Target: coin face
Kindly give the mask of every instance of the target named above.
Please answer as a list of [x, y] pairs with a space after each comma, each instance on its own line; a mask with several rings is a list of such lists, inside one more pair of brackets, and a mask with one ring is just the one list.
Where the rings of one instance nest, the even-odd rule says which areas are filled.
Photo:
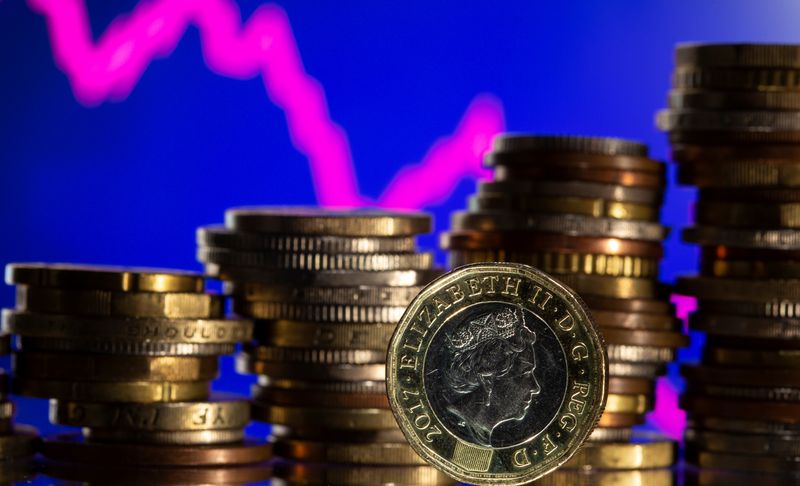
[[602, 340], [582, 301], [568, 288], [529, 266], [506, 263], [484, 263], [461, 267], [428, 285], [406, 310], [392, 339], [387, 359], [387, 384], [390, 403], [397, 421], [413, 448], [426, 460], [459, 481], [475, 484], [517, 485], [535, 480], [567, 461], [590, 434], [603, 411], [607, 382], [607, 362]]

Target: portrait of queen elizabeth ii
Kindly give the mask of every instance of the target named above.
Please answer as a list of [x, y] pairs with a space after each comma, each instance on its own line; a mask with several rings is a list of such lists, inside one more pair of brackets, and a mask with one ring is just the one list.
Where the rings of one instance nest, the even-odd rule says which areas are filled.
[[483, 313], [471, 316], [460, 323], [447, 334], [438, 353], [437, 366], [432, 372], [436, 375], [436, 402], [446, 421], [457, 435], [477, 445], [489, 447], [505, 446], [508, 439], [496, 436], [498, 430], [522, 421], [528, 413], [532, 403], [542, 390], [536, 375], [536, 333], [526, 324], [525, 311], [519, 307], [498, 303]]

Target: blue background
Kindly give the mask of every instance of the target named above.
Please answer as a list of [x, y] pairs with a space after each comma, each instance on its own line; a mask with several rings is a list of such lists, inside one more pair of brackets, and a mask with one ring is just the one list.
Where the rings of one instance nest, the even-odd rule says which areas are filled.
[[[654, 1], [558, 2], [327, 2], [296, 0], [284, 4], [307, 71], [324, 86], [332, 118], [347, 131], [363, 193], [376, 197], [400, 168], [421, 158], [436, 138], [451, 133], [473, 96], [488, 91], [503, 102], [508, 130], [629, 137], [649, 143], [655, 158], [667, 158], [665, 138], [653, 128], [653, 113], [666, 104], [674, 44], [681, 41], [767, 41], [800, 42], [800, 3], [789, 1], [755, 2]], [[307, 162], [290, 144], [283, 113], [269, 102], [260, 79], [234, 80], [216, 75], [204, 66], [197, 29], [190, 28], [170, 57], [154, 61], [127, 99], [89, 108], [76, 102], [66, 76], [55, 66], [44, 20], [19, 0], [1, 0], [0, 5], [0, 161], [0, 261], [61, 261], [158, 266], [199, 269], [194, 257], [194, 228], [222, 221], [224, 208], [247, 204], [315, 204]], [[94, 36], [99, 36], [114, 18], [136, 7], [136, 1], [90, 0], [88, 4]], [[667, 281], [694, 268], [694, 252], [677, 242], [677, 230], [669, 241], [663, 274]], [[671, 185], [664, 213], [666, 223], [676, 227], [686, 223], [691, 192]], [[439, 230], [448, 227], [448, 212], [463, 207], [475, 184], [467, 181], [457, 186], [447, 203], [433, 208]], [[48, 429], [44, 401], [20, 400], [19, 420]], [[227, 358], [222, 388], [247, 393], [248, 378], [236, 377]], [[245, 19], [263, 1], [240, 1]], [[2, 306], [14, 305], [11, 288], [0, 291]], [[436, 244], [430, 236], [423, 244]]]

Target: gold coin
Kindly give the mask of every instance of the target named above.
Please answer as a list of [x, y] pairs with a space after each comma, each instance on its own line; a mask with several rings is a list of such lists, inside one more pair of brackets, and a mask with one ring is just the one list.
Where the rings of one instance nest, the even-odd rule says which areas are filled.
[[195, 273], [176, 270], [115, 267], [92, 265], [19, 263], [6, 265], [6, 283], [10, 284], [69, 289], [150, 292], [204, 292], [204, 281], [202, 276]]
[[166, 318], [209, 318], [222, 317], [224, 310], [224, 296], [195, 293], [147, 292], [119, 292], [100, 290], [66, 290], [24, 286], [20, 285], [17, 289], [17, 310], [34, 313], [94, 316], [110, 316]]
[[65, 315], [36, 314], [5, 309], [2, 312], [2, 327], [9, 332], [25, 337], [56, 339], [66, 339], [119, 340], [158, 343], [234, 344], [252, 339], [253, 325], [251, 321], [236, 319], [193, 319], [81, 317]]
[[126, 402], [143, 403], [200, 400], [206, 399], [209, 394], [209, 382], [204, 381], [200, 382], [89, 382], [34, 380], [15, 378], [12, 382], [12, 388], [17, 395], [63, 400], [109, 402]]
[[341, 394], [369, 394], [386, 395], [386, 390], [385, 381], [308, 381], [281, 379], [275, 379], [260, 374], [257, 378], [257, 385], [254, 385], [254, 395], [257, 395], [260, 388], [268, 387], [271, 389], [276, 389], [309, 392], [319, 392]]
[[286, 270], [263, 270], [246, 267], [223, 266], [207, 262], [204, 266], [207, 275], [224, 280], [245, 281], [273, 285], [278, 281], [282, 285], [331, 287], [359, 287], [363, 286], [396, 287], [416, 286], [423, 285], [440, 275], [441, 271], [437, 269], [421, 270], [399, 270], [366, 272], [354, 271], [308, 271]]
[[608, 471], [590, 470], [586, 471], [566, 470], [559, 470], [537, 481], [536, 486], [638, 486], [642, 485], [651, 486], [674, 486], [677, 482], [677, 474], [670, 469], [647, 469], [639, 470], [633, 469], [631, 470]]
[[354, 430], [372, 430], [393, 429], [398, 426], [390, 410], [374, 408], [346, 409], [311, 407], [290, 407], [266, 404], [255, 402], [252, 409], [252, 416], [254, 420], [293, 427], [308, 428], [321, 427], [329, 429]]
[[615, 277], [573, 274], [559, 274], [552, 277], [582, 295], [587, 294], [604, 297], [621, 298], [651, 299], [657, 296], [657, 282], [651, 279], [623, 277]]
[[663, 347], [639, 346], [608, 344], [607, 351], [609, 362], [655, 363], [667, 364], [674, 360], [675, 356], [675, 351], [673, 348]]
[[315, 389], [294, 389], [271, 386], [264, 387], [255, 384], [252, 388], [252, 397], [254, 401], [284, 406], [305, 406], [309, 404], [323, 404], [327, 407], [338, 408], [389, 408], [388, 399], [385, 394], [385, 390], [381, 393], [375, 393], [373, 389], [365, 393], [346, 392], [338, 392]]
[[454, 267], [474, 263], [504, 261], [527, 264], [538, 268], [545, 272], [552, 274], [567, 274], [572, 273], [601, 276], [628, 277], [653, 277], [658, 275], [658, 259], [620, 255], [591, 254], [579, 253], [518, 251], [514, 250], [460, 250], [454, 249], [449, 251], [450, 265]]
[[230, 397], [219, 397], [209, 401], [137, 404], [133, 403], [94, 403], [54, 400], [50, 402], [50, 418], [52, 423], [68, 426], [87, 427], [94, 429], [112, 429], [128, 432], [135, 430], [158, 431], [214, 430], [244, 428], [250, 420], [250, 405], [247, 400]]
[[576, 214], [596, 217], [629, 220], [637, 220], [654, 221], [658, 219], [658, 208], [648, 204], [614, 201], [606, 199], [601, 199], [574, 197], [544, 197], [514, 196], [501, 193], [485, 193], [472, 196], [469, 200], [469, 209], [475, 211], [522, 211], [563, 214]]
[[604, 469], [646, 469], [671, 467], [677, 460], [677, 446], [675, 442], [664, 439], [653, 439], [642, 442], [624, 443], [600, 443], [588, 442], [583, 445], [575, 456], [562, 467], [566, 469], [589, 468]]
[[236, 364], [237, 371], [242, 374], [257, 374], [279, 379], [321, 381], [379, 381], [385, 379], [385, 364], [365, 364], [361, 365], [341, 364], [337, 365], [327, 364], [306, 364], [264, 361], [252, 360], [247, 354], [241, 354], [237, 357]]
[[446, 475], [429, 466], [332, 466], [297, 463], [285, 463], [275, 465], [275, 477], [280, 478], [293, 485], [312, 486], [452, 486], [458, 484]]
[[336, 211], [317, 208], [289, 207], [245, 207], [228, 209], [225, 214], [226, 228], [239, 231], [276, 234], [314, 235], [364, 237], [380, 237], [411, 236], [431, 231], [431, 217], [422, 213], [394, 213], [382, 211]]
[[12, 367], [16, 376], [34, 379], [45, 379], [65, 381], [210, 381], [218, 376], [218, 359], [214, 357], [170, 356], [136, 356], [66, 353], [40, 352], [19, 352], [12, 356]]
[[514, 197], [528, 197], [529, 195], [553, 197], [562, 197], [566, 195], [578, 198], [600, 199], [641, 204], [658, 204], [662, 196], [661, 191], [647, 188], [625, 186], [621, 185], [586, 182], [573, 180], [567, 181], [520, 180], [508, 181], [493, 181], [478, 181], [478, 194], [482, 196], [498, 194], [502, 197], [506, 195]]
[[401, 443], [363, 443], [327, 442], [293, 439], [280, 439], [275, 444], [275, 454], [288, 459], [310, 462], [341, 464], [389, 465], [426, 465], [425, 461], [407, 444]]
[[396, 322], [402, 316], [405, 306], [364, 306], [357, 304], [344, 305], [338, 304], [295, 304], [283, 302], [270, 302], [234, 301], [233, 309], [236, 314], [254, 318], [271, 320], [280, 319], [323, 322], [350, 323], [371, 323]]
[[229, 354], [235, 352], [235, 343], [181, 343], [138, 340], [88, 339], [37, 338], [17, 336], [17, 349], [26, 352], [45, 352], [90, 353], [145, 356], [213, 356]]
[[[407, 309], [391, 342], [387, 359], [387, 383], [390, 405], [409, 443], [426, 461], [460, 481], [472, 483], [514, 485], [535, 480], [566, 462], [586, 439], [602, 414], [607, 386], [607, 365], [603, 343], [586, 307], [575, 294], [545, 274], [525, 265], [493, 263], [464, 266], [429, 284]], [[540, 361], [543, 354], [548, 356], [547, 362]]]
[[256, 338], [260, 343], [272, 346], [296, 348], [349, 349], [359, 349], [385, 351], [397, 324], [381, 323], [351, 324], [337, 323], [322, 323], [284, 320], [258, 322], [255, 330]]
[[643, 414], [651, 410], [653, 405], [652, 401], [647, 395], [639, 394], [608, 394], [606, 401], [605, 412], [609, 413], [632, 414]]

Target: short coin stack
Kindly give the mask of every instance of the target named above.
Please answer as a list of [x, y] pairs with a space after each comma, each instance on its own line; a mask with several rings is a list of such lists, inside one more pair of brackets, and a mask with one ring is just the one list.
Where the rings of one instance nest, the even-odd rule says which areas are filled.
[[678, 280], [678, 292], [698, 298], [698, 311], [690, 317], [690, 328], [706, 334], [702, 364], [683, 367], [688, 389], [681, 402], [689, 417], [687, 461], [700, 466], [703, 484], [731, 484], [735, 478], [722, 470], [755, 472], [759, 481], [773, 480], [775, 484], [796, 484], [800, 477], [800, 261], [800, 77], [800, 45], [684, 45], [678, 47], [669, 108], [658, 114], [658, 127], [668, 132], [680, 182], [700, 188], [695, 210], [695, 225], [683, 231], [684, 240], [700, 245], [700, 276]]
[[483, 261], [505, 261], [529, 264], [553, 276], [576, 291], [588, 305], [605, 338], [609, 357], [609, 393], [606, 409], [591, 440], [565, 467], [582, 469], [626, 469], [636, 476], [638, 469], [670, 466], [674, 461], [674, 444], [664, 440], [636, 441], [631, 427], [642, 423], [653, 406], [655, 380], [674, 357], [675, 349], [687, 343], [673, 309], [656, 280], [666, 229], [658, 223], [664, 180], [664, 165], [647, 157], [647, 146], [622, 139], [563, 136], [504, 135], [496, 138], [485, 163], [494, 169], [494, 181], [479, 183], [478, 192], [469, 200], [469, 210], [453, 214], [451, 231], [442, 236], [442, 246], [449, 251], [451, 267]]
[[421, 460], [405, 441], [390, 410], [385, 388], [385, 361], [389, 340], [408, 303], [417, 295], [423, 285], [435, 277], [432, 254], [416, 252], [415, 236], [430, 231], [431, 221], [427, 215], [374, 212], [343, 212], [298, 208], [243, 208], [226, 211], [226, 226], [201, 228], [198, 232], [198, 259], [204, 263], [208, 274], [224, 279], [236, 313], [256, 320], [256, 342], [246, 347], [236, 363], [240, 372], [260, 377], [253, 391], [253, 418], [273, 424], [276, 453], [287, 461], [276, 466], [276, 476], [297, 484], [372, 485], [389, 483], [412, 485], [453, 484], [449, 478]]
[[223, 318], [223, 297], [204, 293], [204, 280], [200, 275], [175, 271], [49, 264], [11, 264], [6, 269], [6, 282], [17, 286], [16, 308], [3, 310], [3, 331], [17, 335], [17, 351], [13, 357], [13, 390], [21, 395], [50, 399], [50, 420], [56, 424], [82, 427], [82, 433], [66, 433], [47, 438], [42, 445], [46, 474], [64, 479], [121, 484], [178, 484], [238, 483], [264, 480], [270, 478], [271, 443], [244, 439], [243, 430], [250, 418], [247, 400], [227, 396], [209, 397], [210, 382], [217, 377], [218, 355], [232, 353], [237, 343], [252, 339], [252, 322]]
[[[13, 417], [15, 410], [15, 403], [9, 400], [9, 376], [0, 369], [0, 484], [8, 484], [27, 479], [34, 474], [34, 458], [38, 445], [38, 432], [31, 427], [14, 424]], [[0, 335], [0, 355], [5, 357], [10, 353], [11, 347], [10, 335]]]

